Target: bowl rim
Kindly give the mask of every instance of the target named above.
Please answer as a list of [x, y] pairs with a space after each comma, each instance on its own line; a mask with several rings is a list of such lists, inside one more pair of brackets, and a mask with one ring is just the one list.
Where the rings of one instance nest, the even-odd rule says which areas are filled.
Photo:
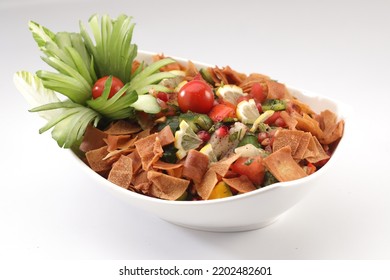
[[[78, 160], [80, 164], [86, 168], [88, 173], [104, 183], [112, 189], [116, 191], [122, 192], [127, 195], [153, 203], [163, 204], [164, 205], [183, 206], [187, 205], [196, 206], [225, 203], [231, 202], [244, 199], [248, 197], [256, 196], [277, 189], [281, 189], [297, 187], [303, 183], [314, 180], [332, 167], [333, 163], [340, 153], [340, 146], [344, 146], [345, 138], [346, 134], [349, 132], [351, 108], [345, 104], [335, 99], [326, 97], [308, 90], [291, 86], [286, 84], [287, 88], [309, 98], [314, 98], [327, 101], [335, 104], [338, 110], [338, 120], [344, 120], [344, 128], [343, 135], [338, 144], [331, 158], [321, 169], [306, 177], [291, 181], [283, 182], [278, 182], [256, 190], [234, 196], [210, 200], [184, 201], [175, 201], [165, 200], [158, 198], [150, 197], [146, 195], [137, 193], [123, 188], [109, 181], [95, 172], [78, 156], [76, 152], [70, 149], [70, 153]], [[158, 54], [154, 52], [139, 50], [137, 56], [143, 55], [150, 56]], [[174, 56], [168, 56], [174, 59], [183, 62], [189, 61], [186, 59]], [[212, 66], [209, 64], [191, 60], [195, 65]]]

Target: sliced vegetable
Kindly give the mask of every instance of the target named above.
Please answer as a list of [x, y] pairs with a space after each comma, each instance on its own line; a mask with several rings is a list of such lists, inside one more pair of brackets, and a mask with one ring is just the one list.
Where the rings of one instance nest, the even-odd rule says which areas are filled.
[[254, 184], [258, 186], [262, 184], [264, 179], [265, 168], [263, 164], [263, 160], [261, 156], [258, 156], [254, 157], [241, 157], [234, 162], [231, 167], [231, 168], [234, 172], [238, 174], [247, 176]]
[[256, 147], [256, 148], [260, 148], [261, 147], [258, 141], [258, 137], [252, 134], [246, 134], [242, 140], [238, 143], [237, 147], [240, 147], [245, 145], [250, 144]]
[[83, 104], [91, 97], [91, 87], [96, 79], [96, 76], [92, 62], [91, 56], [87, 53], [86, 48], [81, 38], [80, 34], [63, 32], [55, 34], [48, 29], [30, 20], [29, 27], [40, 49], [46, 56], [41, 58], [60, 73], [55, 73], [48, 71], [37, 71], [38, 77], [42, 79], [45, 87], [58, 92], [66, 96], [76, 103]]
[[131, 43], [133, 30], [135, 25], [131, 22], [132, 18], [125, 15], [118, 16], [115, 20], [111, 19], [108, 15], [103, 15], [101, 18], [96, 14], [89, 19], [88, 23], [93, 35], [93, 39], [89, 36], [87, 29], [84, 24], [80, 21], [80, 33], [85, 43], [87, 50], [93, 57], [97, 74], [100, 77], [112, 75], [119, 78], [125, 84], [130, 81], [131, 76], [132, 64], [137, 54], [137, 46]]
[[214, 187], [208, 199], [210, 200], [213, 199], [223, 198], [228, 197], [233, 195], [232, 192], [229, 187], [225, 182], [221, 181]]
[[134, 116], [134, 108], [130, 106], [138, 99], [138, 95], [134, 92], [127, 92], [128, 85], [126, 85], [120, 89], [117, 93], [110, 98], [109, 96], [110, 94], [112, 82], [112, 75], [106, 80], [103, 92], [101, 96], [95, 99], [91, 99], [87, 101], [88, 106], [89, 106], [96, 111], [101, 113], [105, 117], [111, 120], [122, 119]]
[[232, 118], [236, 117], [235, 111], [235, 107], [234, 106], [230, 106], [226, 104], [218, 104], [214, 106], [208, 114], [209, 117], [215, 122], [219, 122], [223, 121], [228, 118]]
[[223, 85], [217, 89], [216, 94], [219, 98], [223, 99], [223, 101], [228, 102], [234, 105], [237, 105], [237, 100], [244, 95], [242, 88], [239, 87], [235, 85]]
[[237, 118], [242, 122], [246, 124], [253, 124], [260, 115], [254, 99], [247, 100], [249, 101], [244, 100], [239, 103], [236, 110]]
[[271, 110], [275, 111], [279, 111], [287, 109], [286, 108], [286, 103], [284, 100], [274, 99], [268, 99], [263, 102], [265, 103], [262, 103], [262, 107], [263, 111]]
[[182, 120], [179, 125], [179, 129], [175, 134], [175, 141], [174, 145], [177, 150], [178, 150], [176, 154], [177, 158], [180, 159], [184, 158], [189, 150], [198, 148], [203, 142], [195, 133], [186, 121]]
[[42, 133], [53, 127], [52, 136], [57, 142], [60, 147], [67, 148], [72, 147], [75, 143], [80, 142], [88, 125], [92, 122], [95, 127], [101, 118], [101, 117], [97, 112], [78, 104], [68, 101], [60, 102], [52, 103], [33, 108], [29, 112], [37, 112], [62, 108], [63, 110], [61, 114], [49, 120], [49, 121], [45, 126], [41, 128], [39, 132]]
[[199, 72], [204, 80], [208, 83], [214, 86], [214, 81], [210, 73], [207, 68], [201, 68], [199, 71]]
[[179, 117], [180, 121], [185, 120], [187, 124], [189, 124], [192, 130], [196, 133], [200, 130], [203, 130], [207, 131], [212, 127], [213, 123], [213, 122], [208, 116], [204, 114], [200, 114], [191, 112], [186, 112], [188, 113], [182, 114]]

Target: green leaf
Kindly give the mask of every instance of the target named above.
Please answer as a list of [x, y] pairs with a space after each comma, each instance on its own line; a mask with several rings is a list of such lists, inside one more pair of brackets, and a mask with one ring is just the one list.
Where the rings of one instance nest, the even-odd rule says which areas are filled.
[[37, 22], [30, 21], [28, 25], [30, 30], [32, 33], [34, 39], [37, 43], [40, 48], [44, 47], [45, 46], [47, 42], [54, 42], [55, 34], [51, 31], [45, 27], [36, 23]]
[[[52, 90], [45, 88], [41, 79], [37, 76], [29, 72], [25, 71], [19, 71], [14, 74], [13, 80], [15, 85], [18, 90], [23, 96], [31, 107], [35, 107], [40, 106], [45, 104], [59, 102], [60, 100]], [[39, 115], [47, 120], [51, 119], [58, 114], [61, 113], [61, 109], [57, 110], [49, 111], [40, 111]]]

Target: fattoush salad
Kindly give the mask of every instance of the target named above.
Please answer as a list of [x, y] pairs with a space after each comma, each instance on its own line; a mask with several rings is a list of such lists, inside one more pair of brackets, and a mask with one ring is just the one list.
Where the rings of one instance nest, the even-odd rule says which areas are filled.
[[129, 16], [121, 15], [114, 19], [106, 15], [93, 15], [86, 26], [80, 21], [80, 32], [54, 32], [35, 22], [29, 22], [29, 29], [43, 54], [42, 58], [54, 71], [40, 70], [33, 74], [24, 70], [14, 74], [15, 85], [31, 105], [30, 112], [36, 112], [48, 122], [38, 131], [42, 133], [49, 130], [60, 147], [70, 148], [94, 171], [113, 183], [127, 190], [148, 196], [166, 200], [193, 201], [223, 198], [242, 194], [280, 182], [295, 180], [311, 175], [327, 163], [343, 134], [344, 122], [329, 110], [315, 112], [306, 104], [294, 97], [285, 85], [265, 75], [254, 73], [248, 75], [234, 70], [229, 67], [210, 67], [198, 68], [190, 61], [182, 63], [162, 54], [153, 55], [151, 64], [137, 59], [138, 50], [132, 39], [134, 24]]

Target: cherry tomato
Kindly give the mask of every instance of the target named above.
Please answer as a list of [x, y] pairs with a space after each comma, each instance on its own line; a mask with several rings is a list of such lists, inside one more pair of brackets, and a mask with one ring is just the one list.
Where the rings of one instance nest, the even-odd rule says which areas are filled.
[[185, 112], [190, 111], [198, 113], [203, 113], [205, 114], [209, 112], [213, 106], [214, 100], [214, 94], [211, 88], [207, 83], [202, 80], [192, 80], [184, 85], [180, 90], [177, 97], [178, 104], [181, 110], [181, 111]]
[[214, 106], [208, 114], [209, 117], [215, 122], [220, 122], [229, 117], [235, 117], [235, 109], [234, 105], [218, 104]]
[[[92, 89], [92, 95], [93, 99], [95, 99], [101, 96], [104, 90], [104, 87], [106, 82], [109, 77], [110, 76], [104, 76], [96, 81]], [[114, 77], [112, 77], [112, 83], [110, 91], [108, 98], [110, 98], [116, 94], [124, 85], [122, 81], [118, 78]]]
[[261, 156], [257, 156], [255, 157], [241, 157], [236, 160], [231, 166], [232, 171], [238, 174], [247, 176], [249, 180], [253, 182], [257, 186], [262, 184], [264, 179], [265, 169], [265, 168], [262, 161], [263, 161]]

